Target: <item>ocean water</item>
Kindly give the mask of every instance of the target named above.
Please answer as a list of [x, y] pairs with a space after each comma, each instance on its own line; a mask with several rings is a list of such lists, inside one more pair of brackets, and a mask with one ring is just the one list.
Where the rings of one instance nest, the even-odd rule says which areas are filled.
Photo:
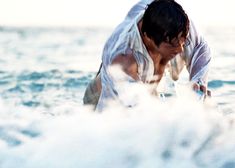
[[[211, 48], [213, 59], [209, 76], [209, 88], [212, 92], [212, 98], [204, 102], [199, 101], [182, 83], [177, 84], [179, 94], [178, 98], [170, 98], [164, 101], [160, 101], [147, 94], [141, 86], [130, 86], [129, 93], [136, 89], [140, 91], [138, 95], [134, 95], [138, 100], [140, 105], [136, 107], [127, 109], [117, 104], [112, 104], [104, 113], [95, 113], [88, 107], [82, 106], [82, 97], [88, 83], [95, 75], [100, 65], [102, 48], [112, 29], [108, 28], [78, 28], [0, 27], [0, 168], [40, 168], [44, 167], [51, 168], [158, 168], [164, 167], [169, 168], [177, 167], [182, 168], [235, 168], [235, 129], [234, 116], [235, 84], [235, 49], [233, 45], [235, 38], [235, 27], [210, 26], [203, 28], [203, 32]], [[181, 81], [185, 81], [187, 77], [183, 73]]]

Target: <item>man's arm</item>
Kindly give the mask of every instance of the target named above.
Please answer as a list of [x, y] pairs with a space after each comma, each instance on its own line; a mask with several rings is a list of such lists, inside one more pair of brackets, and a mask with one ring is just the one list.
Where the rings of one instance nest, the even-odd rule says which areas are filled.
[[189, 35], [187, 39], [190, 43], [188, 45], [184, 47], [184, 52], [179, 55], [178, 55], [173, 59], [170, 62], [170, 68], [169, 68], [171, 76], [173, 80], [178, 80], [179, 76], [180, 73], [185, 65], [186, 65], [187, 69], [189, 73], [189, 79], [192, 83], [192, 88], [196, 91], [201, 91], [205, 94], [207, 95], [207, 82], [210, 60], [211, 62], [211, 57], [210, 50], [207, 43], [206, 42], [198, 32], [195, 27], [192, 21], [190, 19], [190, 22]]
[[190, 21], [190, 37], [189, 35], [190, 42], [189, 46], [186, 47], [186, 54], [190, 56], [188, 58], [186, 55], [186, 63], [187, 69], [189, 72], [189, 78], [190, 80], [193, 84], [193, 89], [196, 91], [202, 91], [202, 92], [207, 95], [211, 95], [210, 94], [207, 90], [208, 75], [209, 67], [211, 60], [211, 56], [210, 49], [207, 43], [204, 39], [197, 31], [192, 21]]

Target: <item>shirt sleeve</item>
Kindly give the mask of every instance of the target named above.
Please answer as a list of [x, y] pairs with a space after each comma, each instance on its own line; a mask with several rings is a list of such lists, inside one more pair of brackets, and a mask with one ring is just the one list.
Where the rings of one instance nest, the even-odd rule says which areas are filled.
[[[102, 89], [100, 97], [98, 103], [96, 107], [96, 111], [102, 111], [107, 105], [108, 104], [114, 100], [122, 105], [126, 106], [127, 107], [131, 107], [135, 105], [136, 103], [136, 99], [137, 93], [136, 89], [132, 88], [135, 87], [137, 83], [133, 78], [123, 72], [119, 66], [114, 65], [112, 66], [104, 67], [102, 71], [101, 75], [102, 81]], [[105, 67], [106, 69], [105, 71], [104, 69]], [[129, 92], [128, 93], [128, 94], [125, 93]]]
[[186, 66], [189, 73], [189, 80], [195, 82], [200, 82], [206, 84], [207, 84], [207, 75], [209, 70], [209, 66], [211, 61], [211, 56], [210, 49], [207, 43], [203, 37], [199, 34], [194, 25], [192, 21], [190, 21], [190, 29], [189, 40], [190, 44], [189, 45], [185, 47], [185, 51], [184, 51]]
[[207, 75], [209, 70], [209, 66], [211, 61], [211, 56], [210, 49], [207, 43], [204, 39], [198, 32], [195, 27], [192, 21], [190, 19], [190, 22], [189, 35], [187, 39], [189, 43], [189, 44], [184, 47], [184, 51], [176, 56], [175, 58], [170, 61], [169, 68], [170, 73], [173, 80], [178, 80], [180, 74], [182, 70], [185, 66], [186, 65], [187, 70], [189, 73], [189, 80], [193, 82], [199, 82], [206, 85], [207, 83]]
[[148, 4], [149, 4], [154, 0], [141, 0], [131, 8], [126, 17], [126, 19], [132, 19], [137, 16], [140, 12], [141, 11], [145, 10]]

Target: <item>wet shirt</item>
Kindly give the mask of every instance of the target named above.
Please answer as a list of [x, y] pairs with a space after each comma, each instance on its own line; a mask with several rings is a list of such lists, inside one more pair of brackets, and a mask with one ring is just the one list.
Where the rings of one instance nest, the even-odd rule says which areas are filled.
[[[115, 57], [121, 54], [126, 55], [132, 53], [135, 58], [136, 62], [138, 66], [138, 74], [139, 82], [143, 82], [143, 83], [151, 81], [154, 77], [154, 67], [153, 62], [144, 45], [141, 38], [138, 28], [138, 22], [142, 19], [146, 6], [153, 1], [151, 0], [142, 0], [135, 5], [131, 8], [123, 22], [119, 25], [117, 27], [107, 41], [103, 49], [101, 75], [101, 81], [102, 89], [100, 97], [97, 106], [97, 110], [102, 110], [105, 104], [108, 99], [112, 99], [119, 100], [125, 104], [126, 102], [120, 98], [119, 89], [115, 81], [119, 81], [136, 82], [131, 77], [124, 74], [120, 75], [117, 71], [111, 71], [110, 66]], [[189, 41], [189, 45], [185, 46], [184, 51], [176, 56], [176, 57], [169, 62], [169, 71], [171, 76], [173, 80], [177, 80], [182, 69], [185, 65], [189, 73], [189, 80], [195, 82], [199, 82], [206, 83], [209, 66], [210, 58], [211, 60], [209, 47], [205, 41], [196, 30], [192, 21], [190, 21], [190, 26], [188, 39]]]

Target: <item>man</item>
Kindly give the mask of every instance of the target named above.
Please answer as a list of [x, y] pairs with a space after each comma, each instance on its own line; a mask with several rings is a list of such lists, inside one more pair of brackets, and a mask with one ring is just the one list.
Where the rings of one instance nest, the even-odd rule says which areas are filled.
[[111, 73], [110, 68], [113, 65], [119, 65], [124, 73], [127, 75], [126, 81], [131, 82], [135, 81], [150, 84], [157, 84], [161, 79], [166, 68], [168, 67], [173, 80], [177, 80], [182, 69], [186, 65], [189, 75], [189, 79], [192, 83], [193, 90], [200, 90], [207, 94], [207, 76], [208, 68], [211, 58], [209, 48], [204, 40], [197, 32], [192, 22], [189, 20], [187, 15], [180, 5], [173, 0], [142, 0], [134, 6], [131, 9], [124, 20], [114, 31], [106, 43], [104, 47], [101, 67], [96, 77], [87, 87], [83, 100], [85, 104], [93, 104], [98, 110], [102, 110], [108, 99], [119, 100], [119, 91], [115, 79], [115, 74]]

